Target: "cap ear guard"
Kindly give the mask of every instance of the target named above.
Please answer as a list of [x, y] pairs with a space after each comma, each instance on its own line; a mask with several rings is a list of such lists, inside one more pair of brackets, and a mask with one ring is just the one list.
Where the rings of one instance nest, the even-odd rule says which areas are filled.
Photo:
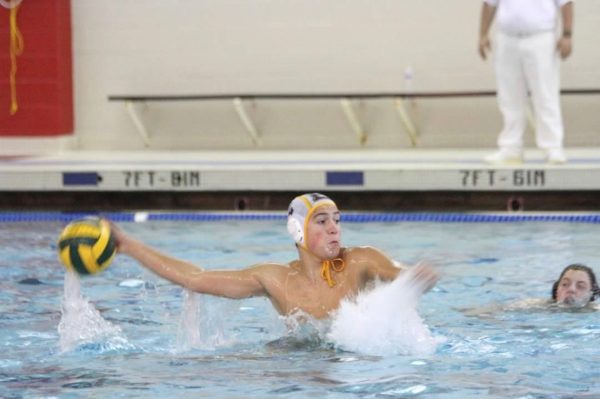
[[295, 218], [293, 217], [289, 217], [288, 219], [287, 226], [287, 230], [290, 235], [296, 243], [301, 244], [303, 243], [304, 236], [303, 227], [299, 221]]

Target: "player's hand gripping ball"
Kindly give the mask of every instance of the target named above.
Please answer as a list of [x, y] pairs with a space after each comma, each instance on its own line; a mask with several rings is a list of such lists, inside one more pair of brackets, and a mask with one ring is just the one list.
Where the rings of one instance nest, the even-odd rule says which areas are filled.
[[116, 252], [116, 245], [108, 221], [95, 217], [90, 217], [74, 221], [67, 225], [62, 232], [58, 240], [58, 244], [59, 258], [66, 268], [74, 271], [81, 275], [94, 274], [99, 272], [106, 268], [111, 262]]

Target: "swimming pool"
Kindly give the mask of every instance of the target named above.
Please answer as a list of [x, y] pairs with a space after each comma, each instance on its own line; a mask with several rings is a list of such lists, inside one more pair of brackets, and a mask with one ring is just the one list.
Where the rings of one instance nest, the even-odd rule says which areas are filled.
[[[0, 338], [4, 348], [0, 361], [0, 397], [176, 397], [180, 398], [287, 397], [291, 398], [414, 397], [459, 398], [480, 397], [591, 397], [600, 395], [600, 372], [598, 368], [600, 328], [599, 312], [540, 309], [502, 310], [478, 316], [468, 313], [473, 308], [531, 298], [545, 298], [563, 266], [573, 262], [587, 263], [598, 273], [600, 225], [597, 215], [526, 216], [454, 215], [347, 215], [343, 227], [344, 245], [376, 245], [392, 257], [410, 264], [424, 258], [438, 267], [442, 277], [437, 287], [422, 298], [417, 311], [439, 343], [432, 354], [375, 354], [338, 350], [332, 342], [315, 339], [310, 331], [287, 340], [285, 325], [264, 298], [237, 301], [187, 294], [180, 288], [159, 279], [124, 257], [118, 257], [103, 274], [80, 280], [81, 292], [98, 312], [100, 333], [87, 340], [73, 337], [65, 344], [65, 334], [86, 335], [80, 322], [68, 324], [69, 331], [58, 334], [66, 275], [55, 254], [55, 241], [65, 221], [78, 215], [24, 214], [0, 214]], [[137, 216], [146, 223], [132, 223], [133, 215], [113, 214], [128, 232], [174, 255], [211, 268], [235, 268], [266, 260], [287, 261], [295, 258], [295, 251], [286, 233], [282, 214], [266, 214], [218, 217], [208, 214]]]

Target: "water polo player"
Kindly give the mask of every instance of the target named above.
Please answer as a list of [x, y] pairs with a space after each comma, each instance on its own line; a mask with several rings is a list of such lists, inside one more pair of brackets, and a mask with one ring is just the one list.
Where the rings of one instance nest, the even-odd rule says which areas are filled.
[[325, 318], [340, 305], [342, 299], [356, 294], [374, 280], [391, 281], [401, 273], [411, 273], [411, 281], [424, 292], [432, 288], [438, 279], [437, 273], [428, 265], [420, 265], [404, 269], [397, 267], [391, 259], [375, 247], [341, 247], [340, 213], [335, 203], [325, 195], [313, 193], [296, 197], [289, 206], [287, 229], [296, 244], [299, 258], [288, 263], [260, 263], [241, 270], [207, 270], [167, 255], [129, 236], [113, 224], [113, 230], [118, 252], [132, 257], [145, 267], [162, 277], [187, 289], [200, 293], [236, 299], [258, 296], [266, 296], [280, 314], [289, 315], [298, 312], [304, 312], [316, 318]]
[[580, 264], [573, 264], [566, 267], [561, 273], [558, 280], [553, 284], [552, 291], [552, 298], [557, 304], [572, 307], [582, 307], [587, 305], [600, 295], [600, 289], [598, 285], [596, 277], [593, 271], [590, 267]]

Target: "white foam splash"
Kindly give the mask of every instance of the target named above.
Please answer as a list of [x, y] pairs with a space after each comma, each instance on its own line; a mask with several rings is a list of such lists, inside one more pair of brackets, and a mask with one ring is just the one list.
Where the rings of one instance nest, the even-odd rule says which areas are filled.
[[293, 337], [299, 340], [313, 340], [317, 341], [326, 338], [331, 325], [331, 320], [327, 319], [317, 319], [302, 310], [298, 310], [288, 315], [278, 317], [283, 321], [286, 328], [288, 337]]
[[429, 329], [423, 322], [417, 311], [418, 300], [425, 289], [423, 283], [415, 280], [410, 267], [391, 283], [381, 283], [371, 290], [359, 294], [354, 300], [344, 300], [332, 320], [331, 329], [326, 338], [331, 341], [340, 349], [372, 355], [406, 354], [413, 355], [429, 355], [435, 352], [439, 340], [433, 337]]
[[81, 295], [81, 291], [80, 280], [76, 273], [68, 271], [65, 275], [64, 286], [64, 294], [61, 307], [61, 319], [58, 326], [59, 340], [60, 348], [62, 352], [70, 351], [80, 345], [90, 343], [96, 343], [100, 341], [110, 348], [120, 348], [129, 346], [120, 328], [107, 321], [101, 316], [100, 312]]

